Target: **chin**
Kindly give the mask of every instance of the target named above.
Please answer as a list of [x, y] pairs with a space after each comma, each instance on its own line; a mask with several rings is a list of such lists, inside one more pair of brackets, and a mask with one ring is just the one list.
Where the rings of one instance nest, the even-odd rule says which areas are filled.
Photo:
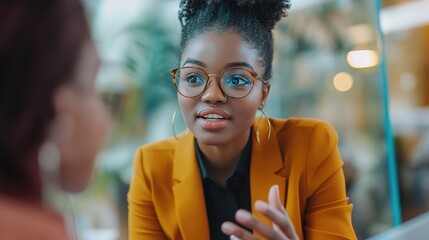
[[94, 170], [95, 154], [91, 154], [89, 155], [82, 155], [76, 156], [76, 155], [67, 158], [63, 157], [60, 167], [60, 172], [59, 184], [62, 190], [68, 192], [73, 193], [77, 193], [81, 192], [87, 188], [91, 182], [94, 174]]
[[221, 135], [223, 134], [209, 133], [205, 133], [201, 134], [202, 133], [195, 135], [195, 137], [201, 145], [202, 144], [213, 146], [221, 146], [226, 145], [230, 143], [231, 142], [227, 140], [228, 138], [224, 136]]
[[67, 177], [68, 176], [62, 176], [61, 179], [61, 189], [64, 191], [72, 193], [78, 193], [84, 191], [89, 185], [91, 181], [92, 177], [93, 176], [86, 176], [79, 175], [75, 176], [71, 176]]

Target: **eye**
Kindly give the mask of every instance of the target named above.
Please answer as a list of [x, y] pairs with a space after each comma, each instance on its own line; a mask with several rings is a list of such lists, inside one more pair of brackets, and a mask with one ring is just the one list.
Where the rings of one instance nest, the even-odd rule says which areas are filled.
[[242, 86], [247, 85], [251, 83], [251, 80], [250, 80], [245, 77], [241, 75], [235, 74], [237, 75], [233, 75], [226, 79], [226, 85], [229, 86], [233, 86], [231, 87], [238, 86]]
[[193, 85], [197, 85], [206, 83], [205, 82], [205, 81], [204, 77], [198, 74], [194, 73], [191, 73], [187, 75], [185, 80], [188, 84]]

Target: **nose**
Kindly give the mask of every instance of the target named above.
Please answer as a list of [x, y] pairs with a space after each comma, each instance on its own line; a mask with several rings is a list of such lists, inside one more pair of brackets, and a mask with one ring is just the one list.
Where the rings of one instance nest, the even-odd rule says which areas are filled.
[[202, 96], [202, 100], [203, 102], [212, 103], [224, 103], [227, 101], [227, 97], [225, 95], [222, 91], [216, 76], [210, 74], [206, 90], [205, 91]]

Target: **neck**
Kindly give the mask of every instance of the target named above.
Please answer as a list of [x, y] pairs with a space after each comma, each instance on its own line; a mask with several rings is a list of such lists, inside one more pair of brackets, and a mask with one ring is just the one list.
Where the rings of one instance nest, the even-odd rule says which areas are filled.
[[200, 149], [204, 156], [203, 158], [205, 166], [209, 175], [215, 179], [220, 183], [225, 186], [227, 178], [231, 176], [236, 166], [240, 160], [244, 150], [249, 138], [250, 131], [247, 131], [243, 136], [236, 140], [231, 144], [224, 145], [220, 146], [207, 145], [198, 143]]

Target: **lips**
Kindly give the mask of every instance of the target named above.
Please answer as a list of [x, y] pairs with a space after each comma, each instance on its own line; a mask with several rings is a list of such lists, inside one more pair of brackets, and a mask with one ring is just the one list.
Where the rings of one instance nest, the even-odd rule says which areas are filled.
[[227, 112], [221, 109], [215, 108], [204, 108], [204, 109], [200, 111], [197, 115], [197, 118], [216, 119], [229, 119], [232, 117]]
[[211, 120], [209, 119], [214, 120], [225, 119], [225, 117], [217, 114], [208, 114], [204, 116], [202, 116], [200, 117], [206, 119]]
[[227, 126], [231, 119], [231, 116], [225, 111], [221, 109], [215, 108], [206, 108], [202, 110], [197, 114], [197, 121], [200, 125], [203, 128], [207, 130], [219, 130]]

